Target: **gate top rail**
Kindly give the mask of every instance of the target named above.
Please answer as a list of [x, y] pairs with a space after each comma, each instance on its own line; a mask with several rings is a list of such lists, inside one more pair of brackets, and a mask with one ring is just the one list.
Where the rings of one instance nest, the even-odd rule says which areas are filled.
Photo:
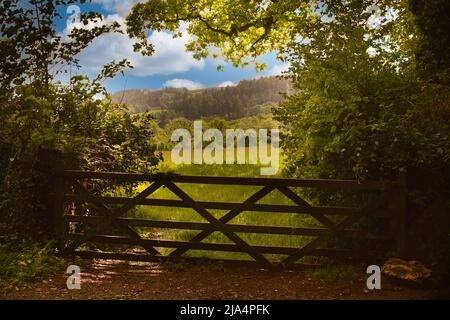
[[58, 177], [85, 179], [101, 179], [131, 181], [154, 181], [169, 180], [173, 182], [186, 183], [232, 185], [267, 186], [305, 187], [339, 189], [380, 190], [384, 190], [397, 187], [402, 186], [402, 182], [386, 180], [374, 181], [340, 180], [324, 179], [300, 179], [278, 178], [240, 177], [203, 176], [183, 175], [172, 173], [159, 173], [153, 174], [131, 173], [108, 172], [71, 170], [65, 170], [57, 173]]

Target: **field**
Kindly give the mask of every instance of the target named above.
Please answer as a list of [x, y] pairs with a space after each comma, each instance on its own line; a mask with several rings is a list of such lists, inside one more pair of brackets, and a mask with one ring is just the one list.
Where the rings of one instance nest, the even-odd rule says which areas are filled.
[[[250, 177], [259, 177], [259, 166], [246, 164], [242, 165], [235, 164], [231, 165], [187, 165], [177, 166], [170, 162], [170, 153], [164, 153], [165, 160], [160, 166], [160, 170], [164, 172], [174, 172], [179, 174], [188, 175]], [[179, 187], [195, 200], [229, 202], [242, 202], [256, 192], [260, 187], [247, 186], [197, 185], [179, 183]], [[296, 214], [282, 213], [251, 212], [245, 211], [230, 222], [236, 224], [246, 224], [270, 226], [307, 227], [318, 226], [310, 216]], [[140, 206], [132, 213], [136, 217], [157, 220], [170, 220], [188, 222], [207, 222], [201, 216], [192, 209], [184, 208], [175, 208]], [[251, 244], [292, 247], [297, 247], [309, 241], [309, 237], [301, 236], [273, 235], [242, 233], [237, 233], [240, 237]], [[145, 237], [169, 240], [178, 240], [187, 241], [200, 231], [156, 229], [140, 228], [140, 233]], [[223, 258], [249, 259], [248, 254], [238, 253], [229, 253], [209, 251], [192, 250], [185, 254], [189, 256]], [[275, 189], [258, 203], [265, 204], [294, 204]], [[202, 242], [215, 243], [233, 243], [220, 232], [214, 232]], [[149, 198], [168, 199], [178, 199], [170, 190], [160, 189]], [[209, 210], [213, 215], [218, 218], [225, 214], [225, 210]], [[166, 253], [174, 249], [161, 248], [160, 251]], [[137, 190], [143, 190], [148, 184], [141, 184]], [[283, 257], [266, 255], [272, 259]]]

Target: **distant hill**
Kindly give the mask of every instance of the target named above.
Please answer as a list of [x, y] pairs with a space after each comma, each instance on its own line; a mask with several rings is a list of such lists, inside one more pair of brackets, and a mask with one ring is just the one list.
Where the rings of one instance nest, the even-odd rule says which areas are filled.
[[275, 77], [263, 77], [258, 79], [246, 80], [241, 81], [235, 86], [209, 88], [193, 90], [189, 90], [184, 88], [168, 88], [160, 90], [128, 90], [115, 93], [113, 96], [113, 102], [122, 102], [130, 107], [131, 111], [136, 112], [142, 112], [150, 110], [165, 110], [176, 115], [191, 119], [195, 119], [217, 115], [225, 118], [232, 119], [263, 113], [267, 109], [267, 105], [277, 103], [283, 100], [283, 94], [288, 93], [291, 89], [290, 80], [282, 79]]

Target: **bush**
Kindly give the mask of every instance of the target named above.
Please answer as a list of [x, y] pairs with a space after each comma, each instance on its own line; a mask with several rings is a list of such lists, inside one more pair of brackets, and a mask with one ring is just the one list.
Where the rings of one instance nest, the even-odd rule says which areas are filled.
[[50, 196], [53, 191], [52, 176], [58, 162], [64, 162], [64, 166], [74, 169], [83, 169], [103, 171], [153, 172], [160, 159], [154, 154], [155, 148], [152, 138], [155, 125], [152, 116], [146, 113], [133, 115], [129, 114], [123, 105], [111, 103], [108, 97], [102, 101], [94, 97], [104, 90], [84, 77], [72, 78], [72, 86], [53, 85], [44, 89], [35, 83], [29, 85], [17, 86], [15, 94], [7, 96], [0, 132], [0, 148], [7, 151], [1, 155], [0, 208], [0, 230], [5, 234], [15, 234], [22, 238], [35, 239], [51, 239], [52, 211]]

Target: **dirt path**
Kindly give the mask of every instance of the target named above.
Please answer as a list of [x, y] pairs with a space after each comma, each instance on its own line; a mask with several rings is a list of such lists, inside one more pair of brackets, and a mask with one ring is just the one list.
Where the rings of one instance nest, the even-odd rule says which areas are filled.
[[100, 260], [96, 260], [91, 263], [85, 263], [82, 269], [80, 290], [67, 290], [66, 285], [66, 275], [62, 274], [35, 284], [28, 288], [15, 288], [0, 294], [0, 299], [418, 299], [443, 298], [442, 294], [431, 290], [423, 290], [401, 287], [390, 284], [383, 283], [382, 290], [368, 292], [365, 288], [365, 281], [361, 279], [354, 282], [312, 280], [307, 273], [297, 272], [272, 272], [260, 270], [240, 269], [222, 269], [205, 266], [172, 267]]

